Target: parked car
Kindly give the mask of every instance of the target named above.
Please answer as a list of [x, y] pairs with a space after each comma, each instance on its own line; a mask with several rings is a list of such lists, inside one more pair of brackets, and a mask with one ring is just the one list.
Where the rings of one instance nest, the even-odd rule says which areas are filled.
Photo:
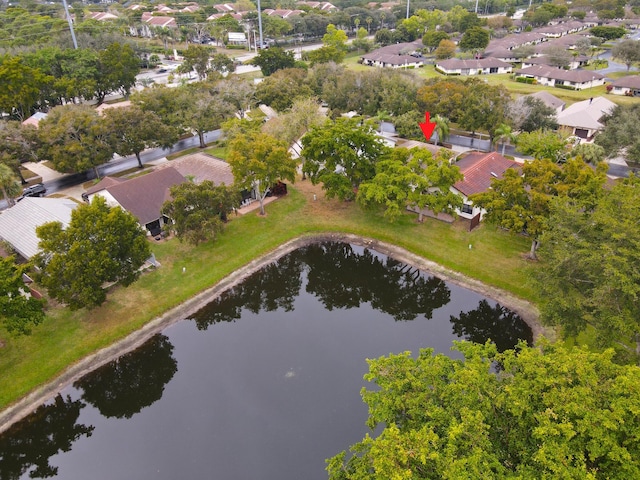
[[22, 200], [25, 197], [41, 197], [45, 195], [46, 189], [43, 183], [38, 183], [25, 188], [21, 196], [16, 199], [18, 201]]

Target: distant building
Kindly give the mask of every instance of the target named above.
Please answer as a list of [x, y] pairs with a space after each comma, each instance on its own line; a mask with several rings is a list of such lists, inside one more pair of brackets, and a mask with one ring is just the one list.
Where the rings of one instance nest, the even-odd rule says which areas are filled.
[[614, 81], [611, 85], [612, 87], [610, 93], [618, 95], [624, 95], [637, 97], [640, 96], [640, 75], [633, 75], [620, 78]]
[[575, 103], [564, 110], [559, 114], [557, 119], [559, 126], [574, 135], [587, 141], [591, 141], [596, 133], [605, 126], [600, 122], [602, 117], [612, 112], [616, 104], [603, 97], [597, 97], [590, 99]]
[[541, 85], [560, 87], [576, 90], [581, 90], [603, 85], [605, 80], [604, 76], [594, 71], [578, 70], [566, 70], [555, 67], [543, 65], [538, 65], [516, 70], [515, 74], [520, 77], [533, 78]]
[[495, 74], [512, 73], [512, 65], [509, 63], [496, 58], [485, 58], [483, 59], [449, 59], [436, 62], [436, 70], [447, 75], [463, 75], [465, 76], [472, 75]]

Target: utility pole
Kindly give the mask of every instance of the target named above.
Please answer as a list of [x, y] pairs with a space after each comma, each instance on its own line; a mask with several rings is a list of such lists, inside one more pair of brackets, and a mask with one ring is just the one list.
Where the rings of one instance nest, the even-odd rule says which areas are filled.
[[257, 1], [258, 17], [259, 33], [260, 45], [261, 50], [263, 47], [263, 35], [262, 24], [261, 11], [261, 7], [260, 0]]
[[410, 1], [411, 0], [407, 0], [407, 6], [406, 15], [406, 19], [409, 19], [410, 2]]
[[73, 23], [71, 17], [69, 13], [68, 6], [66, 0], [63, 0], [63, 3], [70, 30], [73, 43], [74, 47], [74, 49], [78, 49], [78, 46], [73, 27]]

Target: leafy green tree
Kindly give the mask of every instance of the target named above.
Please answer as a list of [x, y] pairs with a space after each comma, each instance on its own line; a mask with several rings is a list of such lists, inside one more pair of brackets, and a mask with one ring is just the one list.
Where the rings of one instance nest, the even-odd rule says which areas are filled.
[[20, 179], [22, 184], [26, 182], [21, 173], [20, 166], [22, 162], [36, 158], [37, 140], [37, 131], [33, 126], [27, 125], [21, 125], [21, 123], [16, 121], [5, 121], [0, 123], [0, 163], [10, 167], [13, 171]]
[[627, 39], [615, 44], [611, 51], [612, 57], [622, 61], [627, 67], [627, 72], [629, 71], [632, 64], [640, 61], [640, 41], [631, 39]]
[[493, 180], [490, 189], [484, 192], [472, 195], [468, 198], [475, 204], [486, 211], [483, 217], [487, 222], [516, 233], [526, 233], [532, 240], [529, 257], [535, 259], [541, 236], [547, 227], [550, 214], [550, 203], [553, 197], [565, 197], [571, 199], [585, 208], [590, 208], [603, 192], [603, 187], [606, 180], [606, 168], [604, 164], [595, 171], [581, 160], [573, 158], [562, 167], [548, 159], [525, 162], [520, 173], [515, 169], [509, 169], [505, 171], [502, 178]]
[[502, 142], [502, 156], [505, 152], [506, 143], [515, 141], [517, 137], [512, 130], [511, 126], [503, 123], [498, 126], [494, 133], [496, 141], [496, 150], [498, 143]]
[[171, 199], [164, 204], [163, 213], [171, 219], [172, 223], [165, 228], [175, 232], [177, 238], [181, 241], [185, 240], [195, 246], [204, 241], [213, 240], [223, 231], [225, 222], [229, 213], [239, 207], [240, 199], [239, 192], [234, 187], [222, 185], [218, 186], [207, 180], [199, 184], [188, 182], [171, 187]]
[[356, 37], [352, 43], [353, 47], [366, 53], [370, 51], [373, 47], [373, 43], [367, 38], [368, 34], [367, 30], [360, 26], [356, 33]]
[[[357, 196], [357, 202], [366, 207], [376, 205], [384, 208], [384, 216], [390, 221], [396, 220], [408, 207], [432, 210], [435, 214], [444, 213], [452, 213], [462, 205], [462, 198], [449, 190], [452, 185], [463, 178], [457, 166], [450, 164], [446, 154], [434, 158], [429, 150], [416, 148], [410, 150], [398, 147], [375, 164], [376, 174], [371, 180], [361, 183]], [[422, 212], [418, 219], [422, 222]]]
[[281, 69], [292, 68], [295, 66], [295, 59], [293, 51], [287, 51], [279, 47], [272, 47], [268, 49], [261, 49], [256, 57], [252, 60], [252, 64], [259, 67], [263, 75], [267, 77]]
[[[330, 480], [398, 479], [529, 478], [625, 479], [640, 476], [640, 445], [636, 433], [640, 425], [636, 411], [639, 407], [640, 374], [637, 367], [616, 365], [612, 360], [613, 352], [593, 353], [582, 349], [544, 343], [538, 347], [527, 347], [523, 342], [515, 349], [498, 353], [494, 344], [481, 345], [456, 341], [456, 348], [465, 358], [455, 360], [426, 348], [415, 358], [408, 352], [370, 360], [365, 380], [375, 383], [375, 388], [362, 390], [363, 401], [370, 407], [367, 425], [372, 431], [362, 441], [351, 447], [352, 457], [343, 452], [327, 461]], [[380, 433], [373, 437], [376, 426]]]
[[114, 151], [122, 156], [135, 155], [140, 168], [144, 168], [139, 154], [146, 149], [155, 147], [170, 148], [178, 139], [178, 130], [164, 124], [159, 116], [152, 112], [145, 112], [135, 104], [129, 107], [124, 107], [107, 109], [104, 114], [107, 129], [111, 134]]
[[392, 43], [392, 32], [386, 28], [382, 28], [376, 32], [374, 38], [374, 42], [382, 46], [386, 46]]
[[213, 92], [221, 96], [222, 100], [234, 107], [236, 116], [244, 119], [246, 111], [251, 110], [256, 104], [255, 94], [256, 90], [253, 82], [236, 77], [236, 78], [222, 80], [214, 84]]
[[544, 104], [542, 100], [529, 96], [521, 96], [511, 103], [507, 115], [515, 130], [523, 132], [532, 132], [536, 130], [554, 130], [558, 127], [556, 110]]
[[459, 45], [462, 50], [473, 51], [480, 51], [485, 49], [488, 44], [490, 39], [489, 32], [481, 27], [475, 26], [466, 30], [461, 39]]
[[139, 269], [150, 256], [150, 249], [145, 232], [133, 215], [118, 207], [109, 207], [103, 197], [95, 196], [90, 204], [81, 205], [72, 212], [71, 222], [67, 228], [63, 230], [61, 222], [50, 222], [37, 228], [36, 232], [40, 240], [39, 246], [42, 251], [35, 257], [35, 263], [40, 269], [39, 282], [46, 288], [51, 297], [68, 305], [72, 309], [97, 307], [106, 300], [105, 284], [116, 282], [125, 287], [133, 283], [140, 275]]
[[306, 53], [307, 58], [311, 66], [332, 62], [337, 63], [343, 63], [346, 53], [344, 50], [332, 45], [328, 46], [324, 46], [318, 49], [310, 51]]
[[568, 155], [571, 157], [579, 157], [587, 163], [593, 165], [597, 165], [605, 160], [606, 156], [606, 152], [604, 148], [598, 144], [592, 143], [581, 143], [576, 146], [572, 148]]
[[455, 42], [447, 39], [442, 39], [439, 43], [437, 47], [434, 52], [436, 59], [441, 60], [447, 59], [453, 57], [456, 51], [456, 46]]
[[568, 135], [563, 133], [547, 130], [537, 130], [532, 132], [524, 132], [518, 135], [516, 142], [518, 151], [526, 155], [530, 155], [537, 159], [548, 159], [557, 162], [563, 161], [566, 157], [566, 153], [568, 142]]
[[297, 162], [291, 156], [288, 150], [288, 145], [284, 142], [264, 134], [259, 133], [251, 136], [239, 135], [231, 141], [229, 146], [230, 150], [228, 158], [234, 177], [237, 186], [254, 192], [260, 204], [260, 214], [265, 216], [264, 201], [271, 188], [279, 181], [284, 180], [295, 181]]
[[548, 228], [542, 238], [540, 254], [544, 266], [534, 272], [536, 283], [544, 300], [541, 306], [542, 319], [547, 323], [562, 326], [563, 336], [572, 337], [588, 328], [593, 331], [599, 344], [618, 348], [626, 359], [637, 362], [640, 358], [640, 274], [638, 267], [640, 259], [640, 231], [637, 227], [637, 213], [640, 206], [640, 182], [637, 177], [631, 177], [602, 194], [593, 208], [587, 210], [579, 203], [559, 199], [552, 204], [552, 210]]
[[234, 116], [235, 112], [234, 106], [225, 100], [221, 94], [215, 90], [215, 85], [212, 89], [208, 84], [198, 83], [199, 84], [186, 85], [177, 89], [173, 89], [177, 99], [178, 114], [182, 128], [188, 131], [194, 132], [198, 135], [200, 148], [206, 148], [205, 133], [221, 127], [224, 121]]
[[43, 310], [44, 302], [30, 295], [28, 289], [25, 285], [22, 276], [28, 265], [17, 265], [12, 257], [0, 258], [0, 316], [5, 327], [10, 333], [21, 334], [31, 334], [31, 328], [41, 323], [46, 318]]
[[572, 52], [561, 46], [551, 46], [544, 50], [545, 55], [550, 65], [560, 68], [568, 68], [571, 63], [573, 59]]
[[424, 114], [417, 111], [411, 111], [396, 117], [393, 120], [396, 131], [401, 138], [420, 140], [424, 139], [424, 135], [418, 124], [424, 121]]
[[441, 30], [436, 30], [435, 29], [426, 31], [422, 39], [423, 45], [428, 48], [432, 52], [439, 46], [441, 41], [450, 39], [449, 35], [445, 32]]
[[96, 89], [96, 97], [99, 104], [102, 103], [107, 95], [113, 92], [119, 92], [128, 97], [132, 87], [136, 85], [136, 76], [140, 70], [140, 61], [132, 47], [128, 44], [113, 43], [98, 54], [98, 75]]
[[51, 160], [56, 170], [67, 173], [83, 171], [90, 168], [94, 169], [95, 175], [99, 178], [98, 166], [103, 164], [112, 159], [114, 150], [105, 120], [92, 107], [85, 105], [67, 105], [57, 107], [51, 110], [46, 118], [39, 123], [38, 134], [42, 148], [41, 157]]
[[295, 100], [302, 98], [308, 98], [312, 96], [313, 92], [306, 81], [306, 73], [303, 69], [293, 68], [286, 68], [278, 71], [263, 80], [256, 88], [256, 97], [259, 102], [270, 106], [279, 112], [283, 112], [292, 106]]
[[7, 202], [9, 206], [13, 206], [15, 202], [14, 198], [20, 194], [20, 184], [17, 176], [7, 164], [0, 164], [0, 191], [3, 197]]
[[234, 60], [227, 55], [222, 53], [215, 53], [211, 56], [210, 65], [212, 71], [218, 72], [222, 74], [232, 73], [235, 71], [236, 67]]
[[505, 122], [511, 100], [510, 94], [506, 90], [503, 85], [493, 86], [473, 80], [468, 82], [469, 88], [469, 94], [462, 99], [462, 112], [459, 121], [460, 126], [472, 132], [473, 136], [477, 130], [484, 130], [488, 132], [493, 142], [495, 129], [501, 124]]
[[436, 79], [425, 82], [427, 83], [417, 91], [417, 100], [419, 111], [429, 111], [431, 115], [439, 114], [448, 118], [455, 123], [459, 122], [463, 113], [463, 102], [470, 94], [470, 88], [467, 83], [457, 79]]
[[181, 95], [181, 90], [177, 90], [166, 86], [155, 86], [157, 87], [145, 89], [132, 95], [131, 99], [132, 103], [139, 106], [144, 112], [156, 114], [161, 118], [164, 124], [178, 129], [181, 133], [185, 133], [183, 113], [184, 101], [184, 95]]
[[623, 37], [625, 35], [626, 31], [624, 27], [598, 26], [590, 28], [590, 32], [593, 36], [601, 38], [605, 40], [605, 41], [612, 40]]
[[0, 111], [23, 120], [30, 116], [36, 105], [42, 102], [43, 94], [53, 82], [53, 77], [47, 75], [37, 69], [27, 66], [20, 57], [6, 57], [0, 57], [0, 92]]
[[195, 69], [198, 76], [199, 80], [204, 80], [207, 76], [209, 69], [210, 52], [208, 48], [202, 45], [190, 44], [186, 50], [182, 53], [184, 60], [182, 65], [187, 73], [194, 69]]
[[616, 106], [610, 114], [604, 116], [601, 121], [605, 126], [603, 130], [596, 136], [594, 142], [604, 148], [608, 157], [614, 157], [624, 152], [624, 156], [629, 160], [636, 163], [640, 163], [640, 123], [638, 120], [640, 113], [640, 104], [630, 104], [632, 105]]
[[340, 118], [334, 121], [327, 121], [324, 125], [312, 128], [302, 139], [303, 148], [300, 155], [305, 159], [303, 168], [314, 184], [321, 182], [329, 198], [336, 197], [342, 200], [351, 200], [355, 198], [357, 190], [361, 183], [372, 179], [375, 175], [375, 165], [381, 156], [388, 153], [388, 149], [377, 135], [371, 126], [359, 124], [357, 119]]
[[329, 24], [326, 29], [326, 32], [322, 39], [323, 45], [327, 47], [333, 47], [340, 51], [347, 52], [347, 42], [348, 38], [345, 31], [337, 28], [334, 24]]

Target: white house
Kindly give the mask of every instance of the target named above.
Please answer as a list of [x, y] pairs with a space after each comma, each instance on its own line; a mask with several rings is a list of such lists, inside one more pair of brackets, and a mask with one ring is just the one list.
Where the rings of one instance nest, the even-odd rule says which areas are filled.
[[635, 97], [640, 96], [640, 75], [633, 75], [620, 78], [614, 81], [611, 85], [612, 87], [610, 93], [618, 95], [622, 95], [633, 96]]
[[604, 76], [594, 71], [578, 70], [566, 70], [555, 67], [543, 65], [537, 65], [526, 68], [522, 68], [515, 71], [515, 74], [520, 77], [533, 78], [541, 85], [560, 87], [576, 90], [581, 90], [596, 87], [604, 84], [605, 80]]
[[402, 43], [385, 46], [361, 56], [361, 63], [364, 65], [386, 68], [416, 68], [424, 66], [424, 59], [419, 51], [424, 47], [421, 41]]
[[603, 97], [596, 97], [591, 99], [577, 102], [563, 110], [557, 117], [558, 125], [562, 128], [571, 132], [571, 134], [588, 141], [592, 140], [594, 135], [605, 126], [600, 121], [603, 116], [611, 112], [615, 108], [616, 104]]
[[449, 59], [438, 61], [435, 67], [437, 71], [447, 75], [474, 75], [491, 74], [512, 73], [512, 66], [511, 64], [496, 58], [485, 58], [483, 59]]

